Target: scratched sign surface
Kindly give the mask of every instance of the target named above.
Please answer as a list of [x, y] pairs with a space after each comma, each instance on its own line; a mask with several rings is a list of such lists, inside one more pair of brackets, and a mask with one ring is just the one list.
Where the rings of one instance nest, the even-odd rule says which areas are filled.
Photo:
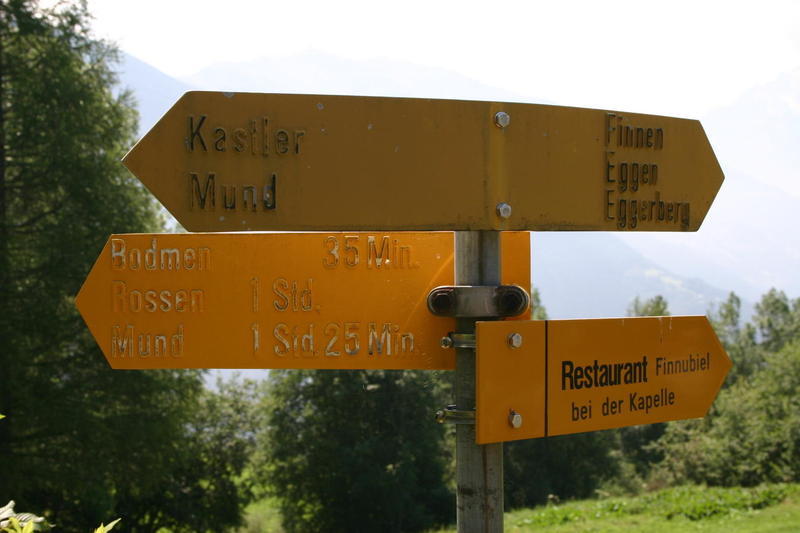
[[[455, 327], [453, 319], [433, 317], [426, 308], [427, 293], [436, 286], [453, 284], [453, 233], [348, 233], [210, 234], [111, 235], [76, 299], [78, 308], [112, 367], [133, 369], [184, 368], [454, 369], [453, 350], [442, 349], [439, 340]], [[504, 283], [516, 284], [530, 290], [530, 241], [528, 233], [503, 234]]]
[[[189, 231], [301, 230], [598, 230], [635, 231], [696, 231], [700, 226], [724, 177], [699, 121], [622, 112], [528, 104], [402, 98], [202, 92], [187, 92], [123, 159], [124, 163]], [[505, 112], [511, 121], [504, 127], [496, 126], [495, 114]], [[500, 204], [511, 205], [510, 213], [497, 210]]]

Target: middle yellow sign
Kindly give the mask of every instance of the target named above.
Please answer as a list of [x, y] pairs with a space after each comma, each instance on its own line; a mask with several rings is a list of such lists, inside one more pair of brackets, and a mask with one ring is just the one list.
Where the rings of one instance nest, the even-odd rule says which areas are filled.
[[[198, 234], [111, 235], [77, 298], [77, 306], [111, 366], [119, 369], [200, 368], [425, 369], [454, 369], [454, 351], [441, 348], [440, 339], [454, 329], [454, 319], [434, 317], [425, 306], [428, 292], [436, 286], [453, 284], [453, 234], [449, 232], [348, 233]], [[528, 232], [502, 234], [503, 282], [530, 289], [530, 240]]]

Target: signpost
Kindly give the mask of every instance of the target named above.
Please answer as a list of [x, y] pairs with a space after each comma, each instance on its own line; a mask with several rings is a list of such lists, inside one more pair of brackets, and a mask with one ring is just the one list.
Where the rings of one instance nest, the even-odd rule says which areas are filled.
[[[453, 283], [453, 234], [446, 232], [350, 233], [327, 233], [111, 235], [77, 298], [77, 306], [112, 367], [120, 369], [198, 368], [429, 369], [454, 369], [454, 352], [441, 348], [441, 339], [454, 329], [454, 319], [430, 316], [424, 298], [432, 288]], [[524, 232], [503, 233], [507, 283], [530, 289], [530, 237]]]
[[699, 121], [588, 109], [528, 104], [398, 98], [205, 92], [187, 92], [124, 158], [124, 163], [189, 231], [304, 230], [552, 230], [694, 231], [699, 228], [724, 178]]
[[732, 364], [706, 318], [701, 316], [531, 321], [514, 323], [482, 322], [477, 326], [477, 443], [486, 443], [568, 434], [705, 416]]
[[[502, 442], [700, 416], [707, 411], [731, 364], [706, 320], [700, 316], [597, 320], [477, 322], [507, 316], [500, 310], [524, 308], [528, 296], [499, 284], [530, 287], [529, 236], [508, 230], [695, 231], [700, 227], [724, 177], [699, 121], [612, 111], [513, 103], [340, 96], [191, 92], [185, 94], [122, 161], [189, 231], [314, 230], [328, 233], [153, 235], [112, 235], [78, 296], [77, 305], [113, 368], [214, 368], [455, 369], [455, 405], [441, 411], [444, 420], [457, 421], [457, 522], [459, 531], [502, 531]], [[455, 251], [452, 233], [384, 233], [405, 230], [456, 231]]]

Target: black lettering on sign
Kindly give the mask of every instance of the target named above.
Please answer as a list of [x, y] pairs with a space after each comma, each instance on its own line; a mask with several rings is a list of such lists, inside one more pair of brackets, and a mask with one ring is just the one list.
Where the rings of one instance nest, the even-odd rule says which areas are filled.
[[195, 124], [195, 117], [190, 114], [188, 123], [189, 129], [189, 136], [187, 139], [187, 147], [190, 152], [193, 152], [195, 147], [195, 139], [197, 139], [200, 143], [204, 152], [208, 150], [204, 139], [202, 135], [201, 129], [207, 117], [206, 115], [201, 115]]
[[[605, 143], [607, 148], [620, 148], [661, 150], [664, 146], [664, 129], [638, 124], [636, 123], [643, 120], [639, 117], [627, 117], [610, 112], [605, 115]], [[649, 117], [644, 119], [652, 121], [653, 117]]]
[[592, 364], [584, 365], [576, 365], [570, 360], [562, 360], [562, 375], [561, 386], [562, 390], [579, 390], [583, 388], [593, 388], [644, 383], [648, 381], [647, 371], [648, 365], [648, 359], [645, 354], [639, 362], [601, 363], [595, 359]]
[[290, 129], [285, 127], [273, 128], [273, 124], [268, 116], [247, 119], [244, 123], [235, 124], [215, 123], [207, 115], [203, 114], [198, 116], [188, 115], [188, 133], [184, 141], [188, 151], [193, 152], [197, 150], [208, 151], [208, 145], [206, 141], [206, 133], [208, 133], [213, 151], [222, 154], [246, 154], [267, 157], [271, 154], [284, 155], [301, 155], [306, 139], [306, 130], [301, 128]]
[[201, 188], [200, 179], [197, 173], [190, 173], [190, 205], [193, 209], [197, 204], [200, 209], [205, 209], [210, 193], [210, 207], [213, 211], [215, 207], [216, 192], [215, 185], [215, 173], [208, 173], [205, 182], [204, 187]]
[[[217, 188], [221, 188], [222, 206], [225, 210], [234, 211], [238, 209], [254, 212], [258, 211], [259, 207], [263, 210], [275, 210], [276, 203], [277, 174], [272, 172], [261, 187], [254, 184], [241, 184], [217, 183], [217, 174], [209, 171], [204, 181], [196, 172], [189, 172], [189, 185], [190, 207], [214, 211], [216, 207]], [[236, 202], [241, 189], [241, 203]]]
[[289, 140], [289, 135], [287, 131], [283, 129], [276, 130], [276, 152], [281, 155], [289, 152], [289, 146], [288, 148]]
[[221, 127], [217, 127], [215, 131], [214, 150], [221, 152], [226, 152], [226, 145], [227, 133], [225, 129]]

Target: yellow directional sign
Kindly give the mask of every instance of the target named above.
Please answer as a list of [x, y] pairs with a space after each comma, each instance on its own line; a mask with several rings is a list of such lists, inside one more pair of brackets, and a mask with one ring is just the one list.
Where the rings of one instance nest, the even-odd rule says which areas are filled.
[[485, 443], [568, 434], [705, 416], [732, 364], [706, 318], [701, 316], [612, 319], [532, 321], [511, 323], [480, 322], [477, 327], [477, 443]]
[[696, 231], [700, 226], [724, 178], [699, 121], [612, 111], [514, 103], [341, 96], [190, 92], [185, 94], [129, 153], [123, 162], [189, 231], [302, 230], [565, 230]]
[[[440, 339], [454, 329], [454, 320], [431, 316], [425, 304], [428, 291], [439, 285], [453, 285], [453, 233], [418, 233], [349, 233], [211, 234], [144, 234], [111, 236], [78, 295], [77, 306], [113, 369], [189, 368], [453, 369], [454, 351], [441, 348]], [[528, 233], [509, 233], [502, 236], [502, 255], [507, 265], [502, 282], [530, 289], [530, 241]]]

